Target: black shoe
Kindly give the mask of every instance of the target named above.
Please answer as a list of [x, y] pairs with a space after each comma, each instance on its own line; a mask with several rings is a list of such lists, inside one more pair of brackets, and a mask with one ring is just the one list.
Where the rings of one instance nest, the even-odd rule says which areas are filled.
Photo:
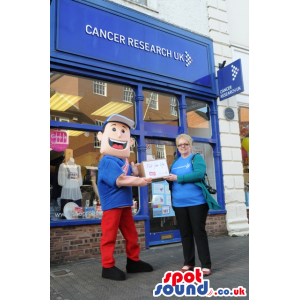
[[126, 279], [125, 273], [121, 270], [114, 266], [110, 268], [107, 268], [103, 267], [102, 272], [102, 277], [108, 279], [120, 281], [122, 281]]
[[148, 272], [152, 272], [153, 271], [153, 267], [149, 264], [140, 260], [138, 261], [134, 261], [127, 257], [127, 262], [126, 269], [128, 273]]

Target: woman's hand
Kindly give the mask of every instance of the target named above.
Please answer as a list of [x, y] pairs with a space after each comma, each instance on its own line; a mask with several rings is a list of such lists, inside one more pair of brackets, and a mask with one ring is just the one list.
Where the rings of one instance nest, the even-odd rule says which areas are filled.
[[163, 179], [170, 181], [177, 181], [177, 175], [172, 174], [168, 174], [170, 175], [163, 177]]

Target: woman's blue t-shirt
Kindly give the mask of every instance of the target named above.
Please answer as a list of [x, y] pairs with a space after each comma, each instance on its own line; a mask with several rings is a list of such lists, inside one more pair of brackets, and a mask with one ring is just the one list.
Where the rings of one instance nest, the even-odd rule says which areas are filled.
[[[172, 201], [174, 207], [182, 207], [193, 206], [207, 203], [204, 196], [200, 187], [199, 187], [193, 183], [183, 183], [179, 184], [178, 181], [174, 181], [172, 187]], [[193, 172], [192, 161], [193, 153], [185, 159], [181, 157], [172, 165], [171, 173], [177, 175], [177, 176], [181, 175], [185, 175]]]

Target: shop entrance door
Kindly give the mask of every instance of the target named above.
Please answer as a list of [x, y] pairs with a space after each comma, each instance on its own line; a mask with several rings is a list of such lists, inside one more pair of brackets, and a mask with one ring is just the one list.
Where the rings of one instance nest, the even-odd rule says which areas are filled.
[[[151, 246], [161, 244], [181, 241], [178, 224], [171, 204], [171, 197], [168, 184], [165, 180], [161, 182], [155, 182], [148, 186], [149, 218], [150, 216], [150, 234], [149, 245]], [[176, 146], [175, 141], [166, 141], [151, 139], [146, 139], [146, 144], [147, 148], [146, 152], [147, 156], [147, 160], [152, 161], [150, 160], [166, 158], [169, 169], [177, 155], [176, 152]]]

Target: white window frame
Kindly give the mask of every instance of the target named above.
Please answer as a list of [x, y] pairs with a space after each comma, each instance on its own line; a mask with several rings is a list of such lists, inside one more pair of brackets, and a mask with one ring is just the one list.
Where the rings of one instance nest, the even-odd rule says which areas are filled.
[[93, 93], [98, 95], [105, 96], [106, 98], [107, 94], [107, 83], [102, 81], [95, 81], [94, 79], [93, 84]]
[[142, 0], [133, 0], [133, 1], [138, 3], [139, 4], [143, 5], [148, 6], [148, 1], [147, 0], [143, 0], [146, 2], [144, 3], [139, 2]]
[[[146, 102], [147, 106], [149, 104], [149, 108], [152, 109], [156, 110], [160, 109], [158, 107], [158, 93], [150, 92], [149, 93], [149, 98], [146, 98]], [[150, 102], [150, 104], [148, 103]]]
[[166, 152], [165, 145], [162, 145], [156, 144], [156, 150], [157, 158], [155, 159], [161, 159], [166, 158]]
[[140, 1], [138, 0], [124, 0], [122, 1], [128, 2], [141, 7], [145, 9], [147, 9], [157, 13], [159, 13], [158, 8], [158, 0], [148, 0], [144, 1], [147, 3], [143, 4], [137, 1]]
[[55, 115], [50, 115], [50, 119], [54, 121], [67, 122], [69, 122], [69, 118], [57, 116]]
[[170, 114], [174, 116], [178, 116], [176, 107], [178, 102], [177, 103], [177, 98], [173, 96], [171, 96], [170, 99]]
[[124, 87], [123, 90], [123, 100], [124, 102], [133, 104], [133, 100], [134, 92], [132, 88], [128, 87]]
[[126, 0], [129, 2], [133, 2], [135, 4], [146, 6], [148, 6], [148, 0], [143, 0], [145, 1], [145, 5], [144, 3], [140, 3], [141, 0]]
[[[98, 140], [97, 135], [99, 133], [94, 133], [94, 148], [101, 148], [101, 142]], [[95, 125], [100, 126], [102, 126], [104, 122], [105, 121], [97, 120], [96, 118], [95, 123]]]

